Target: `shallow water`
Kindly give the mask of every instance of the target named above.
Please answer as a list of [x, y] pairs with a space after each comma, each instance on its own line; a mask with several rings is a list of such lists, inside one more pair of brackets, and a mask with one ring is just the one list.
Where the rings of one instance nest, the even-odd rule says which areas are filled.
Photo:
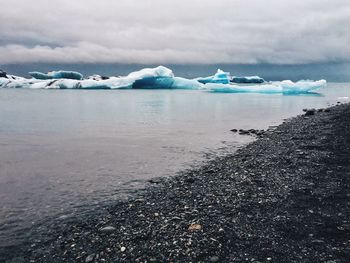
[[271, 95], [240, 93], [230, 94], [183, 90], [50, 90], [0, 89], [0, 247], [22, 244], [31, 225], [37, 222], [71, 213], [78, 213], [123, 197], [144, 186], [145, 181], [153, 177], [174, 175], [178, 171], [199, 164], [207, 158], [207, 153], [224, 154], [232, 152], [253, 138], [234, 134], [229, 129], [236, 128], [266, 129], [271, 125], [278, 125], [284, 119], [301, 113], [303, 108], [324, 107], [337, 101], [348, 102], [344, 97], [350, 97], [350, 83], [331, 83], [318, 94], [300, 95]]

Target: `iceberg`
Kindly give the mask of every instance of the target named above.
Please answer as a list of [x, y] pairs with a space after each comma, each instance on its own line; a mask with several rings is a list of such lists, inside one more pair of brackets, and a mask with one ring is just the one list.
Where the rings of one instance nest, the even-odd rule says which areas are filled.
[[138, 71], [130, 73], [126, 78], [130, 80], [132, 88], [137, 89], [168, 89], [172, 88], [173, 81], [174, 75], [171, 69], [161, 66], [155, 68], [148, 68]]
[[[33, 78], [28, 79], [7, 74], [5, 76], [0, 77], [0, 88], [20, 88], [43, 89], [185, 89], [200, 90], [212, 92], [234, 93], [241, 92], [268, 93], [303, 93], [312, 92], [326, 86], [326, 80], [315, 81], [305, 80], [294, 82], [287, 80], [276, 82], [266, 82], [254, 84], [233, 84], [230, 80], [230, 73], [218, 69], [217, 73], [213, 76], [205, 78], [189, 79], [174, 76], [172, 70], [163, 66], [159, 66], [154, 68], [145, 68], [120, 77], [102, 77], [98, 75], [91, 76], [86, 79], [82, 79], [82, 74], [70, 71], [53, 71], [46, 74], [38, 72], [31, 72]], [[242, 77], [246, 81], [257, 82], [264, 79], [256, 76], [251, 77]]]
[[194, 79], [203, 84], [211, 83], [214, 83], [229, 84], [229, 83], [231, 79], [230, 74], [229, 72], [225, 72], [220, 69], [218, 69], [216, 74], [213, 76], [212, 76], [201, 78]]
[[122, 77], [103, 77], [96, 75], [91, 76], [87, 79], [83, 79], [83, 75], [77, 72], [69, 71], [53, 71], [46, 74], [38, 72], [29, 72], [33, 79], [26, 79], [21, 77], [5, 78], [0, 76], [0, 87], [15, 88], [51, 89], [120, 89], [143, 88], [173, 88], [174, 76], [173, 72], [169, 69], [163, 66], [159, 66], [155, 68], [146, 68], [133, 72], [126, 76]]
[[194, 80], [178, 77], [174, 77], [174, 82], [172, 86], [173, 89], [190, 89], [195, 90], [204, 89], [205, 85], [201, 83], [196, 80]]
[[256, 85], [244, 85], [220, 84], [206, 84], [206, 88], [212, 92], [235, 93], [242, 93], [246, 92], [255, 93], [268, 93], [266, 94], [279, 93], [292, 94], [313, 92], [321, 88], [325, 87], [327, 83], [326, 80], [312, 81], [303, 81], [293, 82], [289, 80], [286, 80], [278, 82], [271, 82], [266, 84]]
[[127, 74], [127, 78], [132, 79], [140, 79], [150, 77], [174, 77], [172, 70], [163, 66], [159, 66], [155, 68], [145, 68], [138, 71], [133, 72], [128, 75]]
[[8, 78], [2, 77], [0, 77], [0, 87], [6, 87], [9, 82], [11, 82]]
[[265, 81], [264, 79], [258, 76], [250, 76], [240, 77], [234, 76], [233, 78], [232, 76], [231, 82], [238, 83], [264, 83]]
[[70, 79], [81, 80], [83, 79], [83, 75], [81, 73], [73, 71], [52, 71], [47, 73], [35, 72], [29, 72], [29, 75], [36, 79], [44, 80], [53, 79]]

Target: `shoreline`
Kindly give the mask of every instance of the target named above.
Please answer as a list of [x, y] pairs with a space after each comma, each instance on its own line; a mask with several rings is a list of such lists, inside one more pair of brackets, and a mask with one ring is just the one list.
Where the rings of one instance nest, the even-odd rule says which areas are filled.
[[317, 112], [308, 116], [302, 115], [290, 119], [262, 137], [239, 150], [232, 156], [218, 158], [198, 169], [186, 171], [178, 176], [163, 179], [159, 183], [140, 193], [136, 198], [120, 202], [109, 209], [108, 213], [100, 216], [93, 216], [53, 227], [46, 239], [34, 242], [24, 256], [14, 258], [6, 262], [72, 262], [272, 262], [347, 262], [350, 258], [350, 218], [349, 214], [350, 136], [350, 103], [331, 107], [329, 111]]

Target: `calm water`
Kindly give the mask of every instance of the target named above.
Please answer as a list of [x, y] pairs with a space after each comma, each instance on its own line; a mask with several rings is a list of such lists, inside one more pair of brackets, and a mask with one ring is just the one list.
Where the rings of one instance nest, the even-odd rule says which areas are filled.
[[265, 129], [269, 126], [279, 124], [284, 119], [301, 113], [303, 108], [316, 107], [323, 107], [338, 101], [350, 101], [342, 97], [350, 97], [350, 84], [338, 84], [332, 83], [318, 95], [297, 95], [291, 96], [255, 94], [225, 94], [180, 90], [113, 90], [88, 91], [78, 90], [46, 90], [0, 89], [0, 248], [21, 243], [25, 238], [31, 225], [41, 221], [49, 220], [68, 214], [81, 212], [122, 197], [143, 186], [146, 181], [153, 177], [174, 175], [178, 171], [200, 163], [205, 159], [205, 153], [227, 154], [250, 141], [251, 137], [235, 135], [229, 131], [233, 128], [254, 128]]

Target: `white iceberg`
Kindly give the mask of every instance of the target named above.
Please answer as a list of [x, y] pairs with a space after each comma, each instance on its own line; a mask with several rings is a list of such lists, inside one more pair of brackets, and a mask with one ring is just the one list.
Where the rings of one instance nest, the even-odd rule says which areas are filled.
[[211, 83], [205, 85], [207, 89], [214, 92], [233, 93], [243, 92], [258, 93], [286, 93], [290, 94], [297, 93], [303, 93], [312, 92], [317, 90], [326, 86], [327, 83], [326, 80], [312, 81], [304, 81], [293, 82], [289, 80], [286, 80], [278, 82], [271, 82], [267, 84], [255, 85], [247, 85], [217, 84]]

